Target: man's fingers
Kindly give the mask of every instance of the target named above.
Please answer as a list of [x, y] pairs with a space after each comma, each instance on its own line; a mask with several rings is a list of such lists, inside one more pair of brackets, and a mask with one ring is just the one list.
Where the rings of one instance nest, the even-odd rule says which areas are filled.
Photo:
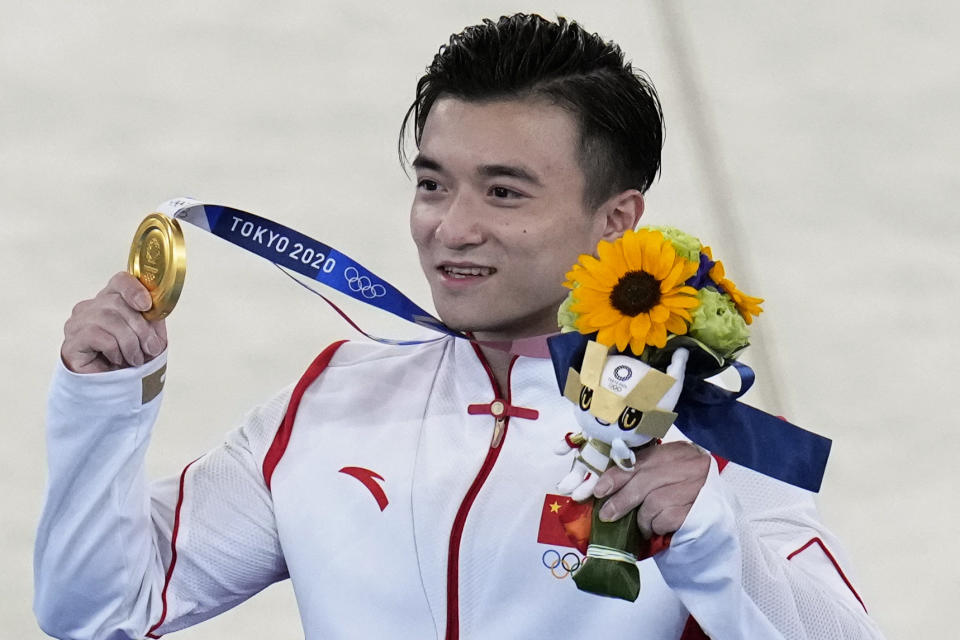
[[649, 457], [651, 453], [658, 445], [653, 445], [636, 452], [636, 458], [634, 462], [634, 469], [630, 471], [626, 471], [615, 466], [607, 470], [601, 477], [594, 490], [595, 497], [600, 498], [604, 497], [618, 491], [639, 472], [641, 464]]
[[601, 517], [607, 519], [616, 519], [642, 503], [652, 491], [660, 487], [667, 486], [682, 482], [689, 478], [694, 474], [699, 475], [699, 470], [693, 468], [688, 464], [679, 463], [671, 465], [657, 465], [653, 467], [642, 467], [638, 464], [633, 473], [616, 469], [623, 474], [630, 476], [626, 482], [621, 482], [622, 476], [618, 474], [614, 477], [614, 486], [620, 485], [614, 492], [610, 493], [606, 504], [601, 511]]
[[[610, 491], [603, 493], [609, 497], [598, 515], [603, 520], [608, 521], [617, 519], [646, 501], [652, 493], [662, 488], [691, 482], [687, 486], [693, 489], [694, 499], [705, 481], [709, 468], [710, 456], [691, 444], [677, 442], [648, 448], [638, 452], [636, 465], [633, 472], [628, 472], [618, 469], [609, 469], [597, 484], [599, 485], [608, 479]], [[599, 493], [596, 489], [594, 495]]]
[[663, 535], [674, 532], [680, 528], [699, 492], [701, 484], [694, 479], [690, 479], [679, 483], [659, 487], [650, 492], [638, 510], [637, 519], [638, 527], [647, 539], [653, 534]]
[[124, 359], [119, 346], [115, 337], [104, 329], [98, 328], [93, 328], [88, 336], [86, 341], [89, 346], [89, 350], [85, 351], [88, 356], [87, 363], [91, 362], [96, 359], [97, 355], [101, 356], [112, 365], [119, 367], [124, 364]]
[[636, 469], [630, 471], [626, 471], [614, 466], [603, 473], [594, 490], [595, 497], [602, 498], [615, 492], [620, 490], [636, 473]]
[[[650, 532], [657, 535], [664, 535], [671, 534], [679, 530], [689, 512], [692, 505], [680, 505], [664, 508], [658, 515], [653, 518], [650, 524]], [[646, 538], [651, 537], [651, 533], [647, 533]]]
[[149, 292], [141, 282], [126, 272], [117, 272], [110, 280], [105, 290], [100, 293], [108, 293], [113, 292], [118, 293], [123, 300], [130, 308], [142, 312], [149, 310], [152, 306], [152, 301]]
[[[119, 367], [125, 364], [139, 366], [155, 354], [144, 349], [142, 343], [160, 342], [153, 327], [136, 311], [132, 310], [117, 298], [117, 303], [106, 307], [93, 304], [84, 307], [65, 324], [65, 339], [62, 351], [63, 362], [73, 371], [82, 371], [96, 358], [92, 354], [98, 352], [113, 365]], [[150, 344], [155, 349], [159, 344]], [[108, 295], [116, 298], [116, 293]]]
[[[161, 338], [157, 330], [157, 323], [153, 323], [146, 320], [140, 312], [122, 312], [120, 314], [130, 329], [138, 337], [140, 349], [149, 357], [155, 356], [162, 352], [166, 342], [165, 338]], [[165, 335], [165, 325], [162, 329]]]
[[70, 370], [80, 373], [96, 372], [126, 366], [140, 366], [163, 351], [167, 344], [166, 328], [163, 321], [148, 322], [141, 313], [152, 307], [152, 301], [146, 288], [136, 279], [123, 271], [114, 275], [105, 287], [93, 299], [78, 303], [64, 326], [64, 341], [60, 351], [63, 362]]

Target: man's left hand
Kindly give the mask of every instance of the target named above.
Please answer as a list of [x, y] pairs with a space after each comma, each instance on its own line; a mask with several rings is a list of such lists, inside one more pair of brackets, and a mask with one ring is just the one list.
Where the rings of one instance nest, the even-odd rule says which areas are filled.
[[636, 462], [632, 471], [625, 471], [614, 466], [602, 475], [594, 490], [596, 498], [610, 497], [599, 513], [602, 521], [615, 521], [639, 505], [637, 524], [644, 537], [649, 539], [652, 534], [665, 535], [675, 532], [682, 525], [707, 477], [710, 465], [710, 455], [692, 444], [685, 442], [673, 442], [644, 448], [636, 454]]

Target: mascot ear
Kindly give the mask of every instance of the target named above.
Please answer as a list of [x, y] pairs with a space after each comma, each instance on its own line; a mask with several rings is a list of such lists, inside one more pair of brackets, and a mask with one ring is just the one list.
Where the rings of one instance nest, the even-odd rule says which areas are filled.
[[592, 337], [575, 331], [552, 336], [547, 341], [560, 393], [563, 394], [569, 369], [580, 370], [587, 344]]

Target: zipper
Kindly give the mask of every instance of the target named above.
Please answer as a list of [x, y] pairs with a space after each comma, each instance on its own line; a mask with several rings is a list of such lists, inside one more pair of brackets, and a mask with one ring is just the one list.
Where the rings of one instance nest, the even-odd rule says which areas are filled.
[[[501, 414], [495, 421], [492, 437], [486, 456], [478, 473], [463, 499], [458, 510], [453, 524], [448, 548], [446, 625], [445, 640], [459, 640], [459, 552], [465, 522], [470, 509], [485, 481], [489, 475], [500, 453], [502, 443], [509, 425], [509, 416], [497, 411]], [[476, 343], [471, 343], [488, 376], [496, 398], [504, 397], [489, 365]], [[510, 377], [517, 355], [510, 360], [507, 379], [506, 404], [510, 403]]]

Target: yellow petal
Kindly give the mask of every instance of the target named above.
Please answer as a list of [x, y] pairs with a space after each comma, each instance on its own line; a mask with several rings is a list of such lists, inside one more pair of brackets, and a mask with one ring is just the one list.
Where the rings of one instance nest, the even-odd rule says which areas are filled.
[[651, 325], [651, 320], [649, 314], [645, 313], [640, 313], [631, 320], [629, 333], [635, 338], [645, 341]]
[[670, 310], [663, 304], [657, 304], [649, 313], [652, 322], [659, 323], [665, 323], [670, 316]]
[[660, 287], [661, 293], [666, 293], [675, 287], [676, 284], [682, 280], [680, 280], [683, 270], [683, 263], [676, 263], [665, 278], [662, 281]]
[[581, 287], [590, 288], [602, 291], [610, 291], [616, 282], [616, 280], [610, 281], [603, 277], [596, 277], [594, 274], [584, 271], [577, 274], [575, 281], [580, 283]]
[[634, 354], [638, 356], [642, 353], [646, 345], [645, 339], [640, 339], [633, 337], [630, 341], [629, 345]]
[[586, 303], [592, 306], [609, 306], [610, 302], [610, 291], [598, 291], [594, 289], [583, 286], [577, 289], [574, 296], [576, 303]]
[[638, 271], [642, 269], [642, 249], [638, 234], [631, 230], [622, 236], [624, 257], [628, 271]]
[[696, 308], [699, 304], [699, 299], [694, 296], [678, 294], [676, 295], [665, 296], [661, 299], [661, 303], [664, 304], [671, 309], [683, 308], [688, 309]]
[[716, 261], [714, 265], [711, 268], [708, 274], [713, 281], [719, 284], [721, 281], [725, 279], [725, 271], [723, 265], [721, 261]]
[[647, 343], [659, 348], [665, 347], [667, 336], [665, 326], [662, 324], [653, 324], [647, 338]]
[[661, 252], [661, 245], [654, 238], [649, 237], [653, 235], [648, 233], [643, 243], [643, 270], [653, 275], [659, 263]]
[[677, 259], [676, 253], [672, 245], [669, 241], [664, 241], [661, 250], [659, 261], [653, 274], [657, 279], [661, 280], [666, 277], [670, 273], [673, 266]]
[[580, 256], [580, 262], [587, 271], [597, 280], [611, 286], [617, 282], [621, 274], [618, 273], [609, 266], [591, 256], [585, 254]]
[[598, 329], [605, 326], [612, 325], [618, 322], [622, 316], [619, 312], [611, 308], [598, 309], [586, 314], [585, 315], [586, 321]]
[[677, 314], [671, 314], [665, 325], [666, 330], [676, 335], [686, 335], [688, 328], [688, 324]]
[[[597, 246], [597, 253], [599, 260], [608, 266], [616, 268], [622, 261], [618, 255], [617, 248], [614, 243], [606, 241], [600, 241]], [[619, 256], [623, 256], [621, 252]]]

